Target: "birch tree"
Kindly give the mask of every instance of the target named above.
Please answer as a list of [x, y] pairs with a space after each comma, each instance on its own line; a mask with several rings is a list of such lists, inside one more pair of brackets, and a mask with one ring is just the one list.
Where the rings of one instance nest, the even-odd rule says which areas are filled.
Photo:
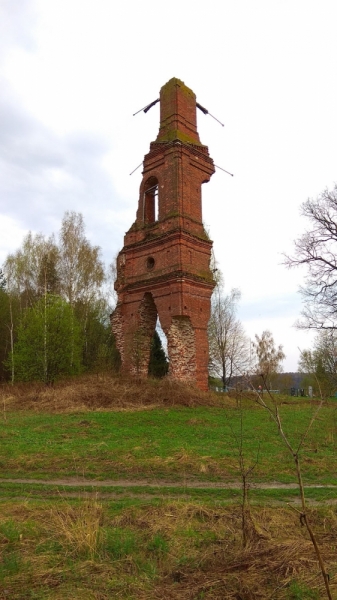
[[224, 386], [229, 386], [233, 376], [241, 376], [248, 369], [249, 363], [249, 342], [246, 336], [242, 325], [237, 316], [237, 309], [241, 294], [238, 289], [232, 289], [228, 295], [224, 293], [220, 280], [214, 291], [211, 303], [211, 316], [208, 329], [209, 347], [210, 362], [209, 369], [211, 374], [220, 377]]
[[80, 327], [72, 312], [70, 305], [58, 296], [45, 295], [31, 307], [27, 308], [18, 328], [17, 338], [13, 352], [17, 379], [25, 381], [42, 381], [47, 384], [51, 384], [61, 376], [72, 375], [79, 373], [81, 369], [81, 344]]
[[256, 373], [261, 376], [266, 385], [271, 389], [271, 378], [273, 374], [282, 372], [282, 367], [281, 363], [285, 358], [282, 345], [276, 346], [272, 334], [269, 330], [265, 330], [260, 337], [256, 333], [255, 338], [255, 342], [253, 342], [253, 347], [255, 351], [257, 360], [256, 369]]

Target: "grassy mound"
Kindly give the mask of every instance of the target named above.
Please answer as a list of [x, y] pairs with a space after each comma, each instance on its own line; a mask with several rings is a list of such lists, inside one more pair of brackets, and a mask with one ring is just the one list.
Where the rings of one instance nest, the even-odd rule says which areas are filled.
[[226, 402], [229, 406], [235, 404], [235, 399], [230, 399], [211, 392], [202, 392], [193, 386], [177, 382], [167, 378], [161, 380], [149, 379], [144, 380], [128, 379], [117, 377], [91, 375], [60, 382], [50, 387], [37, 383], [18, 383], [12, 386], [8, 384], [4, 385], [0, 388], [0, 400], [3, 410], [31, 410], [41, 412], [67, 412], [93, 410], [114, 410], [143, 408], [149, 406], [185, 406], [189, 407], [202, 406], [217, 406]]

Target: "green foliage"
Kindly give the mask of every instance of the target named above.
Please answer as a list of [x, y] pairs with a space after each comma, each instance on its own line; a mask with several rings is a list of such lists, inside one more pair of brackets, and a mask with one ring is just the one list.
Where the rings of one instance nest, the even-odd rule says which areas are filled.
[[306, 375], [305, 383], [312, 386], [316, 396], [327, 397], [332, 396], [335, 392], [337, 388], [337, 333], [333, 330], [319, 332], [314, 340], [313, 349], [302, 350], [299, 362], [299, 371]]
[[[85, 227], [82, 214], [67, 211], [63, 218], [59, 235], [47, 238], [42, 234], [27, 234], [18, 250], [6, 258], [3, 270], [0, 270], [0, 380], [11, 377], [13, 383], [18, 378], [22, 380], [39, 379], [49, 382], [62, 375], [79, 372], [79, 363], [88, 371], [107, 370], [118, 370], [119, 356], [110, 332], [109, 314], [111, 309], [106, 298], [107, 290], [103, 287], [107, 281], [99, 247], [91, 245], [85, 234]], [[60, 347], [52, 351], [52, 337], [58, 343], [57, 336], [48, 331], [48, 341], [46, 341], [46, 322], [55, 320], [50, 313], [51, 306], [43, 310], [43, 298], [59, 297], [72, 308], [67, 311], [63, 305], [62, 313], [65, 320], [64, 326], [59, 324], [56, 329], [66, 331], [68, 326], [72, 337], [70, 362], [67, 353], [68, 342], [66, 337], [64, 361], [59, 360]], [[44, 336], [41, 341], [41, 322], [44, 323]], [[81, 356], [78, 350], [79, 343], [84, 351]], [[33, 329], [39, 341], [34, 341]], [[30, 354], [37, 354], [36, 358], [29, 358]], [[54, 367], [54, 355], [58, 356]], [[12, 348], [17, 341], [15, 353]], [[66, 363], [70, 364], [70, 369], [65, 367]], [[41, 377], [41, 368], [45, 375]]]
[[119, 560], [124, 559], [132, 554], [136, 552], [138, 544], [135, 535], [132, 531], [125, 530], [116, 527], [114, 528], [109, 528], [105, 530], [104, 540], [104, 549], [106, 554], [110, 557], [115, 560]]
[[8, 355], [8, 353], [10, 350], [10, 346], [9, 331], [8, 326], [10, 322], [9, 305], [9, 298], [3, 288], [0, 288], [0, 341], [1, 339], [0, 348], [0, 380], [4, 378], [5, 374], [5, 369], [3, 364]]
[[163, 556], [167, 554], [169, 550], [169, 546], [167, 541], [163, 536], [162, 534], [158, 533], [156, 533], [150, 541], [147, 546], [147, 549], [155, 554], [159, 557]]
[[17, 542], [20, 538], [20, 532], [16, 524], [13, 519], [4, 522], [0, 524], [0, 536], [2, 536], [8, 541], [6, 542], [12, 543]]
[[5, 552], [3, 553], [2, 560], [0, 564], [0, 582], [3, 582], [6, 577], [11, 577], [17, 574], [22, 570], [23, 562], [21, 557], [19, 553], [15, 551], [10, 548], [6, 548]]
[[76, 374], [81, 371], [81, 350], [80, 329], [71, 306], [58, 296], [45, 295], [31, 308], [26, 309], [18, 330], [18, 338], [14, 348], [14, 360], [17, 379], [24, 381], [42, 381], [47, 384], [62, 376]]
[[289, 600], [319, 600], [319, 593], [316, 591], [311, 589], [304, 584], [298, 582], [295, 580], [290, 583], [289, 588]]
[[162, 378], [167, 374], [169, 365], [166, 355], [162, 346], [161, 340], [157, 331], [155, 329], [154, 335], [152, 339], [151, 346], [149, 366], [148, 375], [158, 378]]
[[88, 305], [78, 302], [74, 304], [74, 311], [81, 328], [82, 346], [83, 350], [82, 357], [83, 368], [87, 371], [100, 373], [109, 372], [118, 372], [120, 367], [120, 355], [117, 349], [114, 336], [112, 332], [110, 322], [108, 318], [109, 308], [103, 298]]

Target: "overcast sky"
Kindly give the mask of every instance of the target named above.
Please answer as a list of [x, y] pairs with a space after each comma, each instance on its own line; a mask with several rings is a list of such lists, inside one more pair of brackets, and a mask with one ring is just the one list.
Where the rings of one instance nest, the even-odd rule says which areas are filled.
[[292, 253], [293, 242], [308, 226], [300, 214], [301, 203], [337, 182], [336, 140], [337, 136], [337, 38], [336, 33], [337, 5], [335, 0], [172, 0], [168, 3], [151, 0], [0, 0], [0, 265], [9, 253], [17, 250], [27, 232], [57, 233], [65, 210], [83, 212], [89, 239], [101, 248], [107, 264], [123, 245], [123, 236], [135, 219], [142, 169], [130, 174], [142, 161], [159, 129], [159, 105], [133, 118], [132, 114], [158, 97], [161, 86], [174, 76], [180, 78], [197, 94], [197, 100], [226, 125], [222, 128], [210, 117], [198, 112], [198, 127], [202, 143], [208, 146], [215, 164], [235, 174], [233, 178], [218, 169], [203, 190], [203, 217], [214, 243], [215, 254], [224, 275], [226, 288], [239, 287], [242, 293], [239, 315], [250, 338], [268, 328], [287, 354], [284, 370], [297, 370], [298, 349], [310, 346], [312, 337], [292, 327], [301, 312], [301, 301], [298, 289], [306, 272], [288, 271], [282, 264], [282, 252]]

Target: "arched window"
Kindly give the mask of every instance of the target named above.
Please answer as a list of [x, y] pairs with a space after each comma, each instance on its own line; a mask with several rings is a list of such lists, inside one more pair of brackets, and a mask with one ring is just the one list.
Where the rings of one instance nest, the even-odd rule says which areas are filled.
[[145, 183], [144, 189], [143, 210], [143, 219], [145, 224], [152, 223], [158, 220], [158, 180], [154, 177], [150, 177]]

